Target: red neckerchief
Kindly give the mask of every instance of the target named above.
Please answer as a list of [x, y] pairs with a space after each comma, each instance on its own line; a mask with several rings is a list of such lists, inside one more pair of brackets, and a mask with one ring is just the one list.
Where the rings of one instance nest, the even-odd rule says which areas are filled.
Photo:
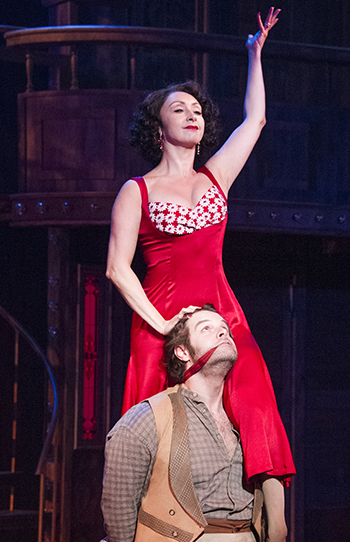
[[187, 370], [185, 372], [182, 380], [181, 383], [185, 382], [189, 378], [195, 374], [205, 365], [212, 355], [213, 353], [219, 345], [217, 345], [208, 351], [203, 355]]

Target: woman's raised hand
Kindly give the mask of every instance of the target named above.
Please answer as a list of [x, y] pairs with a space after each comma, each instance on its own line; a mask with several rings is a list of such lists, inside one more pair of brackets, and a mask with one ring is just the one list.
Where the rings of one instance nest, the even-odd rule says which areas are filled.
[[189, 307], [183, 308], [171, 319], [170, 320], [166, 320], [164, 324], [163, 335], [167, 335], [171, 330], [177, 323], [180, 320], [187, 314], [190, 314], [200, 307], [190, 305]]
[[249, 34], [246, 44], [247, 49], [250, 50], [258, 49], [261, 50], [267, 37], [269, 32], [273, 26], [277, 23], [279, 14], [282, 9], [274, 9], [274, 7], [271, 7], [268, 14], [264, 24], [263, 23], [261, 17], [261, 12], [258, 13], [258, 22], [260, 30], [254, 35]]

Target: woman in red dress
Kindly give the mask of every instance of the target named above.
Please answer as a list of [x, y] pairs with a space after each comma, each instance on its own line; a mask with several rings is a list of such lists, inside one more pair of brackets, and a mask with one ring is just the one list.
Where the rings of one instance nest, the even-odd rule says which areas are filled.
[[[193, 168], [195, 152], [214, 143], [217, 109], [196, 84], [191, 82], [172, 86], [149, 95], [140, 107], [133, 130], [133, 143], [148, 160], [158, 165], [143, 177], [129, 180], [120, 191], [114, 205], [107, 268], [107, 274], [134, 312], [131, 334], [131, 353], [124, 393], [123, 412], [138, 402], [165, 389], [166, 378], [162, 363], [164, 337], [184, 314], [209, 301], [230, 324], [238, 350], [238, 359], [225, 388], [225, 407], [227, 414], [241, 435], [247, 478], [264, 474], [263, 488], [268, 516], [270, 542], [283, 542], [286, 535], [283, 488], [279, 480], [287, 480], [295, 471], [288, 441], [278, 412], [274, 393], [267, 368], [240, 306], [227, 282], [222, 265], [222, 247], [227, 217], [227, 198], [229, 189], [246, 162], [265, 123], [265, 96], [261, 60], [261, 50], [270, 29], [277, 23], [279, 11], [271, 8], [264, 25], [258, 14], [259, 31], [255, 36], [249, 35], [246, 45], [249, 57], [248, 77], [244, 108], [244, 120], [219, 150], [197, 172]], [[131, 267], [137, 243], [141, 246], [147, 267], [147, 274], [142, 286]]]

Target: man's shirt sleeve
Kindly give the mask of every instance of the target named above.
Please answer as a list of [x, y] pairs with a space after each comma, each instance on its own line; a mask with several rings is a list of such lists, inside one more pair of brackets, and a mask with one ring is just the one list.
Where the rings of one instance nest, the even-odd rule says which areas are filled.
[[109, 542], [133, 542], [135, 536], [138, 513], [141, 501], [147, 491], [158, 446], [158, 442], [155, 421], [151, 408], [148, 403], [142, 403], [129, 410], [110, 432], [107, 437], [105, 452], [105, 464], [102, 499], [101, 504]]

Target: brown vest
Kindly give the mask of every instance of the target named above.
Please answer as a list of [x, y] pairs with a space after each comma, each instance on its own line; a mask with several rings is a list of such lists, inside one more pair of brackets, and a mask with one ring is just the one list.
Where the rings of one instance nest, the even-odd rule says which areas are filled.
[[[202, 534], [207, 523], [202, 512], [196, 496], [191, 474], [186, 410], [183, 401], [181, 390], [181, 386], [177, 385], [164, 391], [148, 400], [152, 408], [156, 423], [158, 439], [158, 449], [148, 491], [142, 502], [138, 517], [135, 542], [162, 542], [166, 539], [171, 539], [183, 542], [191, 542], [195, 540]], [[258, 529], [262, 503], [261, 495], [256, 490], [253, 517], [255, 528]]]

